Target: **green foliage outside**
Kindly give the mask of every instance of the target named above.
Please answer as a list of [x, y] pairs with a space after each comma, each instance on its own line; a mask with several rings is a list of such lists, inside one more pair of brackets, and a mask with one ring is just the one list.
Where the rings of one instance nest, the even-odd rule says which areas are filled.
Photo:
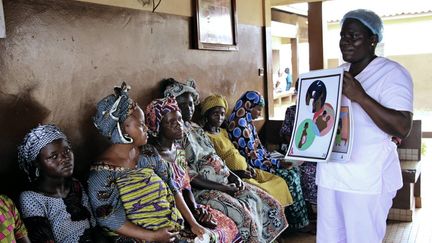
[[421, 145], [421, 155], [424, 155], [422, 156], [426, 155], [426, 152], [427, 148], [426, 143], [422, 142]]

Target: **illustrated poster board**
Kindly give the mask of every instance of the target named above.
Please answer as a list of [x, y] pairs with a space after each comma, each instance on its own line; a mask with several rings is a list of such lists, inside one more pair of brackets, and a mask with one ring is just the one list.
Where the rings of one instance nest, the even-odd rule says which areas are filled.
[[4, 38], [6, 37], [5, 24], [4, 16], [3, 5], [2, 0], [0, 0], [0, 38]]
[[295, 121], [290, 143], [287, 154], [285, 158], [289, 160], [293, 160], [317, 162], [325, 162], [330, 158], [338, 126], [337, 122], [339, 119], [342, 94], [343, 68], [337, 68], [335, 69], [318, 70], [300, 75], [299, 80]]
[[340, 113], [339, 119], [337, 125], [336, 131], [336, 135], [330, 159], [331, 161], [344, 162], [348, 161], [350, 159], [352, 148], [354, 132], [353, 127], [353, 121], [352, 114], [351, 101], [342, 94]]

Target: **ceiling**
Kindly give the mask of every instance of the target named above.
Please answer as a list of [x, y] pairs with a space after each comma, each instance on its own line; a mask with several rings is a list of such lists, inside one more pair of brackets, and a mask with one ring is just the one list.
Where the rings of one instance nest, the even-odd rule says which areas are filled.
[[298, 3], [313, 2], [320, 2], [324, 0], [271, 0], [271, 6], [275, 6], [286, 5]]

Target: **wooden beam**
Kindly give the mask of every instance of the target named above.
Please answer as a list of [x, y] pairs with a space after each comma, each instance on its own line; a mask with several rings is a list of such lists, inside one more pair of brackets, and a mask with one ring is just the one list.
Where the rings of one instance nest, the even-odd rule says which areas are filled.
[[291, 70], [292, 80], [293, 87], [299, 74], [299, 67], [298, 62], [299, 64], [298, 47], [298, 38], [291, 38], [291, 54], [292, 52], [291, 60], [292, 66]]
[[432, 138], [432, 132], [429, 132], [426, 131], [422, 132], [422, 138]]
[[310, 70], [324, 69], [323, 54], [323, 35], [322, 6], [322, 2], [315, 2], [313, 3], [309, 3], [308, 16], [308, 29], [309, 51], [309, 60]]
[[263, 95], [266, 101], [265, 111], [265, 121], [269, 121], [269, 117], [273, 116], [273, 79], [272, 81], [273, 76], [272, 47], [271, 22], [271, 7], [268, 0], [263, 0], [264, 13], [263, 40], [264, 47], [263, 45], [264, 63], [264, 93]]
[[271, 6], [290, 5], [289, 4], [301, 3], [314, 2], [320, 2], [323, 0], [271, 0]]

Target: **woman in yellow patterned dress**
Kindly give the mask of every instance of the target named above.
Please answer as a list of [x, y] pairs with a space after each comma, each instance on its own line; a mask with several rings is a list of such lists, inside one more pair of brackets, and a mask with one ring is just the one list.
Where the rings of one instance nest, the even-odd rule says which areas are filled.
[[204, 129], [211, 140], [217, 153], [226, 163], [230, 170], [237, 174], [244, 181], [259, 187], [271, 195], [280, 202], [282, 206], [289, 206], [293, 201], [285, 180], [278, 176], [268, 172], [249, 166], [245, 159], [234, 146], [229, 138], [227, 131], [221, 127], [225, 119], [225, 115], [228, 108], [228, 104], [225, 98], [219, 95], [210, 95], [201, 104], [201, 114], [205, 121]]

